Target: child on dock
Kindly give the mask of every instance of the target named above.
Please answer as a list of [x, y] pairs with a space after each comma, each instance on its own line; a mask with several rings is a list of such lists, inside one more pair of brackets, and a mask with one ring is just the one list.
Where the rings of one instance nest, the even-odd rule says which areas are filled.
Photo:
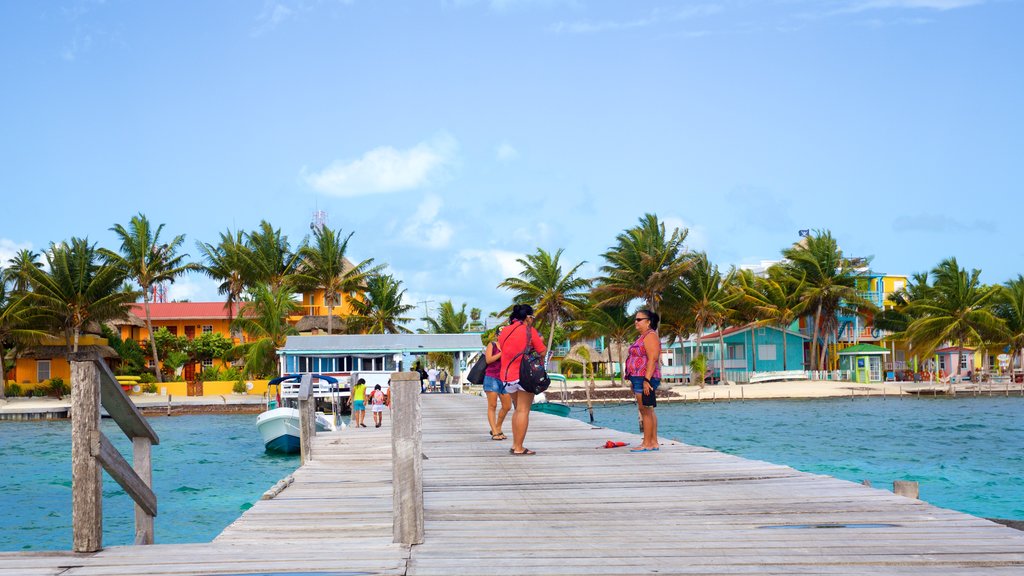
[[382, 425], [383, 413], [385, 406], [385, 395], [382, 390], [381, 386], [377, 384], [369, 395], [375, 427], [379, 428]]
[[350, 397], [350, 401], [353, 427], [367, 427], [363, 422], [365, 417], [365, 379], [360, 378], [353, 389]]

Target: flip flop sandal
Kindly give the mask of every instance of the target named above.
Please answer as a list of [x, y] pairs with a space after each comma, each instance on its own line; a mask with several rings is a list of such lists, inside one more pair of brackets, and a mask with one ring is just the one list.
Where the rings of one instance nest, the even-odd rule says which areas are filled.
[[537, 452], [531, 450], [524, 447], [524, 451], [522, 452], [515, 452], [514, 449], [510, 449], [510, 454], [519, 456], [528, 455], [535, 455], [536, 453]]
[[498, 441], [507, 439], [507, 436], [502, 433], [498, 433], [500, 434], [492, 434], [491, 437], [492, 440]]

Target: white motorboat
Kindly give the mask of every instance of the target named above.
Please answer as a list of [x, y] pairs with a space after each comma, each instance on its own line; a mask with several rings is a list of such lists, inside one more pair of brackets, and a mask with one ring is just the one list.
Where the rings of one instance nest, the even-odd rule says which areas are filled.
[[[257, 416], [257, 427], [262, 437], [266, 451], [285, 453], [297, 453], [300, 449], [300, 414], [298, 409], [286, 407], [280, 407], [263, 412]], [[328, 418], [321, 412], [316, 412], [316, 432], [333, 431], [334, 427]]]
[[[291, 407], [279, 407], [280, 397], [268, 401], [268, 410], [258, 415], [256, 425], [262, 437], [266, 451], [284, 453], [295, 453], [300, 451], [300, 413], [298, 409]], [[315, 419], [316, 432], [332, 431], [336, 428], [329, 418], [322, 412], [315, 412]], [[279, 386], [282, 381], [298, 378], [302, 375], [294, 375], [272, 379], [267, 386]], [[337, 379], [327, 376], [317, 375], [320, 379], [333, 380], [335, 384]]]

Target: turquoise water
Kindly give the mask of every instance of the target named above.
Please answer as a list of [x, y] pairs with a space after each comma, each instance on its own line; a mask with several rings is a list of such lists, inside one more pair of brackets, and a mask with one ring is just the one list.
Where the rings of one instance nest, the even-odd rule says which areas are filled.
[[[748, 402], [667, 404], [658, 407], [659, 435], [689, 444], [704, 446], [744, 457], [788, 465], [799, 470], [828, 475], [856, 482], [867, 479], [876, 487], [892, 489], [892, 480], [919, 481], [922, 499], [936, 505], [984, 517], [1024, 520], [1024, 398], [917, 398], [901, 399], [757, 400]], [[635, 404], [595, 408], [595, 425], [637, 433]], [[575, 408], [571, 416], [588, 421], [586, 410]]]
[[[162, 543], [208, 542], [260, 498], [267, 489], [298, 467], [298, 456], [275, 456], [266, 454], [255, 424], [255, 415], [204, 415], [150, 418], [150, 422], [162, 442], [153, 448], [153, 474], [159, 509], [155, 527], [156, 541]], [[4, 472], [0, 495], [0, 550], [65, 550], [71, 548], [71, 488], [70, 421], [18, 422], [0, 421], [0, 467]], [[134, 504], [113, 480], [104, 473], [104, 545], [132, 544], [134, 538]], [[104, 433], [131, 462], [131, 443], [110, 419], [103, 419]]]

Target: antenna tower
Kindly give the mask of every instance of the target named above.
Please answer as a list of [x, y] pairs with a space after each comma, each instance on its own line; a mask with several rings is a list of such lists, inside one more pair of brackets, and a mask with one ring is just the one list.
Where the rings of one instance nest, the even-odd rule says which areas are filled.
[[322, 232], [323, 228], [327, 223], [327, 212], [322, 210], [315, 210], [313, 214], [312, 220], [310, 224], [310, 229], [316, 232]]

